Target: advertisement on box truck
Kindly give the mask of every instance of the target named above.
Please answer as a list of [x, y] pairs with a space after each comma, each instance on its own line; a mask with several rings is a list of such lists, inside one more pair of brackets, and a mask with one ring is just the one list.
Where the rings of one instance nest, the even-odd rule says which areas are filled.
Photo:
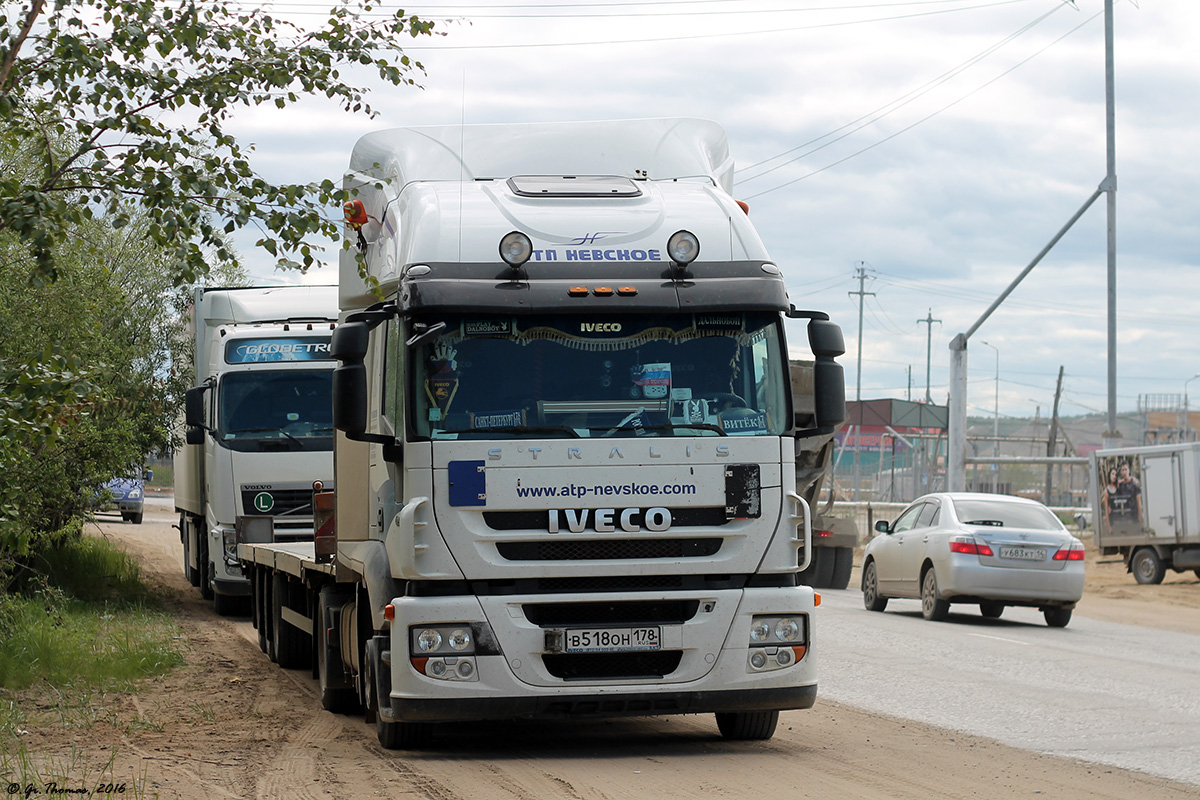
[[[820, 597], [797, 578], [813, 552], [810, 507], [798, 490], [797, 463], [817, 463], [808, 441], [831, 435], [845, 416], [841, 329], [820, 312], [797, 311], [788, 300], [781, 272], [731, 193], [732, 164], [724, 132], [710, 121], [676, 119], [402, 129], [370, 134], [357, 142], [346, 179], [348, 236], [358, 247], [342, 252], [340, 295], [342, 318], [333, 340], [336, 493], [319, 486], [316, 543], [239, 545], [238, 551], [251, 582], [260, 646], [284, 667], [315, 667], [326, 709], [365, 711], [386, 748], [418, 747], [470, 720], [715, 713], [719, 732], [731, 739], [769, 739], [781, 710], [811, 708], [817, 691], [814, 612]], [[788, 317], [806, 322], [812, 388], [806, 409], [794, 409], [785, 324]]]
[[332, 360], [330, 345], [337, 316], [336, 286], [289, 286], [262, 288], [200, 288], [195, 293], [190, 324], [194, 334], [195, 387], [188, 391], [185, 414], [186, 442], [175, 454], [175, 502], [184, 554], [184, 572], [221, 615], [246, 609], [250, 587], [235, 554], [239, 531], [267, 531], [265, 541], [312, 540], [311, 484], [317, 479], [333, 485], [331, 395]]

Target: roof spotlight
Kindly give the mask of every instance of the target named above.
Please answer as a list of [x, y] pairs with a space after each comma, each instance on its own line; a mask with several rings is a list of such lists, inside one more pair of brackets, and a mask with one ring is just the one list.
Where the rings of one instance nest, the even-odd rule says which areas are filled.
[[518, 231], [514, 231], [505, 235], [501, 240], [499, 246], [499, 253], [502, 259], [514, 270], [519, 268], [531, 257], [533, 250], [531, 241], [527, 235]]
[[695, 260], [699, 253], [700, 245], [697, 237], [692, 232], [681, 230], [673, 234], [668, 241], [667, 250], [669, 257], [680, 266], [685, 266]]

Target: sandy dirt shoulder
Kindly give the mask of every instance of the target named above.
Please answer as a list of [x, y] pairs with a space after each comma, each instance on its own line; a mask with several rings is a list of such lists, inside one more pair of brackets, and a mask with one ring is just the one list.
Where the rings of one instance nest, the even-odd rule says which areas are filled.
[[[32, 717], [19, 742], [36, 758], [54, 765], [69, 788], [83, 788], [111, 758], [112, 776], [129, 784], [129, 796], [173, 798], [345, 798], [378, 797], [456, 799], [524, 798], [617, 799], [767, 796], [886, 798], [1017, 798], [1039, 794], [1064, 800], [1196, 797], [1200, 789], [1132, 772], [1023, 751], [989, 740], [871, 713], [821, 700], [813, 710], [784, 713], [775, 739], [760, 743], [728, 743], [720, 739], [711, 715], [590, 722], [524, 722], [465, 725], [424, 752], [388, 752], [378, 746], [373, 729], [358, 718], [324, 713], [316, 699], [316, 684], [306, 672], [280, 670], [259, 651], [245, 620], [219, 619], [182, 577], [178, 536], [167, 509], [155, 509], [141, 526], [101, 521], [91, 531], [119, 542], [140, 560], [149, 579], [162, 587], [169, 609], [179, 622], [187, 666], [134, 692], [103, 696], [104, 710], [88, 728], [69, 728], [38, 710], [45, 700], [36, 689], [0, 699], [20, 703]], [[1076, 614], [1200, 634], [1200, 583], [1194, 574], [1170, 575], [1161, 587], [1139, 587], [1120, 565], [1090, 561], [1087, 593]]]

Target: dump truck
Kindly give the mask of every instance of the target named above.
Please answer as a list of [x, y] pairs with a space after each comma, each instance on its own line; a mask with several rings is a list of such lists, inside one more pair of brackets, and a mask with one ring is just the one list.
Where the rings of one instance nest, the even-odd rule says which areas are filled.
[[[417, 748], [478, 719], [603, 717], [714, 713], [720, 734], [731, 739], [769, 739], [781, 710], [811, 708], [818, 690], [814, 654], [816, 591], [797, 580], [813, 554], [810, 506], [797, 489], [796, 460], [809, 441], [829, 436], [845, 418], [842, 330], [822, 312], [798, 310], [787, 298], [781, 269], [731, 194], [732, 162], [723, 130], [707, 120], [672, 119], [405, 128], [368, 134], [356, 143], [345, 180], [348, 247], [340, 268], [340, 321], [334, 336], [335, 491], [315, 485], [316, 537], [312, 544], [240, 540], [238, 553], [251, 585], [259, 645], [283, 667], [313, 669], [326, 709], [364, 712], [385, 748]], [[785, 320], [800, 320], [811, 352], [811, 401], [803, 415], [793, 413]]]

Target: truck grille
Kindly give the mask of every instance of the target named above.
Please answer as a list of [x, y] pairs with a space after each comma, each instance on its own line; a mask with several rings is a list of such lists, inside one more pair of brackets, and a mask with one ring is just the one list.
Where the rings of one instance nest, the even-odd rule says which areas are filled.
[[[530, 510], [526, 511], [484, 511], [482, 515], [485, 523], [491, 530], [503, 531], [514, 530], [537, 530], [546, 531], [549, 526], [549, 512], [545, 510]], [[725, 525], [730, 521], [724, 507], [709, 507], [705, 508], [670, 508], [672, 528], [689, 527], [717, 527]]]
[[546, 561], [693, 558], [712, 556], [720, 550], [722, 540], [713, 538], [692, 539], [673, 538], [667, 539], [567, 540], [532, 542], [501, 542], [496, 545], [501, 558], [512, 561]]
[[273, 503], [271, 509], [261, 511], [255, 502], [255, 498], [264, 492], [260, 490], [242, 489], [242, 506], [244, 515], [261, 516], [270, 515], [278, 517], [283, 516], [289, 516], [312, 517], [312, 489], [275, 489], [268, 491]]
[[693, 618], [699, 607], [699, 600], [662, 600], [658, 601], [631, 601], [564, 603], [531, 603], [523, 606], [524, 614], [529, 621], [541, 627], [625, 625], [653, 624], [660, 625], [680, 625]]
[[621, 653], [549, 654], [541, 656], [548, 672], [559, 679], [567, 681], [662, 678], [676, 670], [682, 660], [682, 650]]

